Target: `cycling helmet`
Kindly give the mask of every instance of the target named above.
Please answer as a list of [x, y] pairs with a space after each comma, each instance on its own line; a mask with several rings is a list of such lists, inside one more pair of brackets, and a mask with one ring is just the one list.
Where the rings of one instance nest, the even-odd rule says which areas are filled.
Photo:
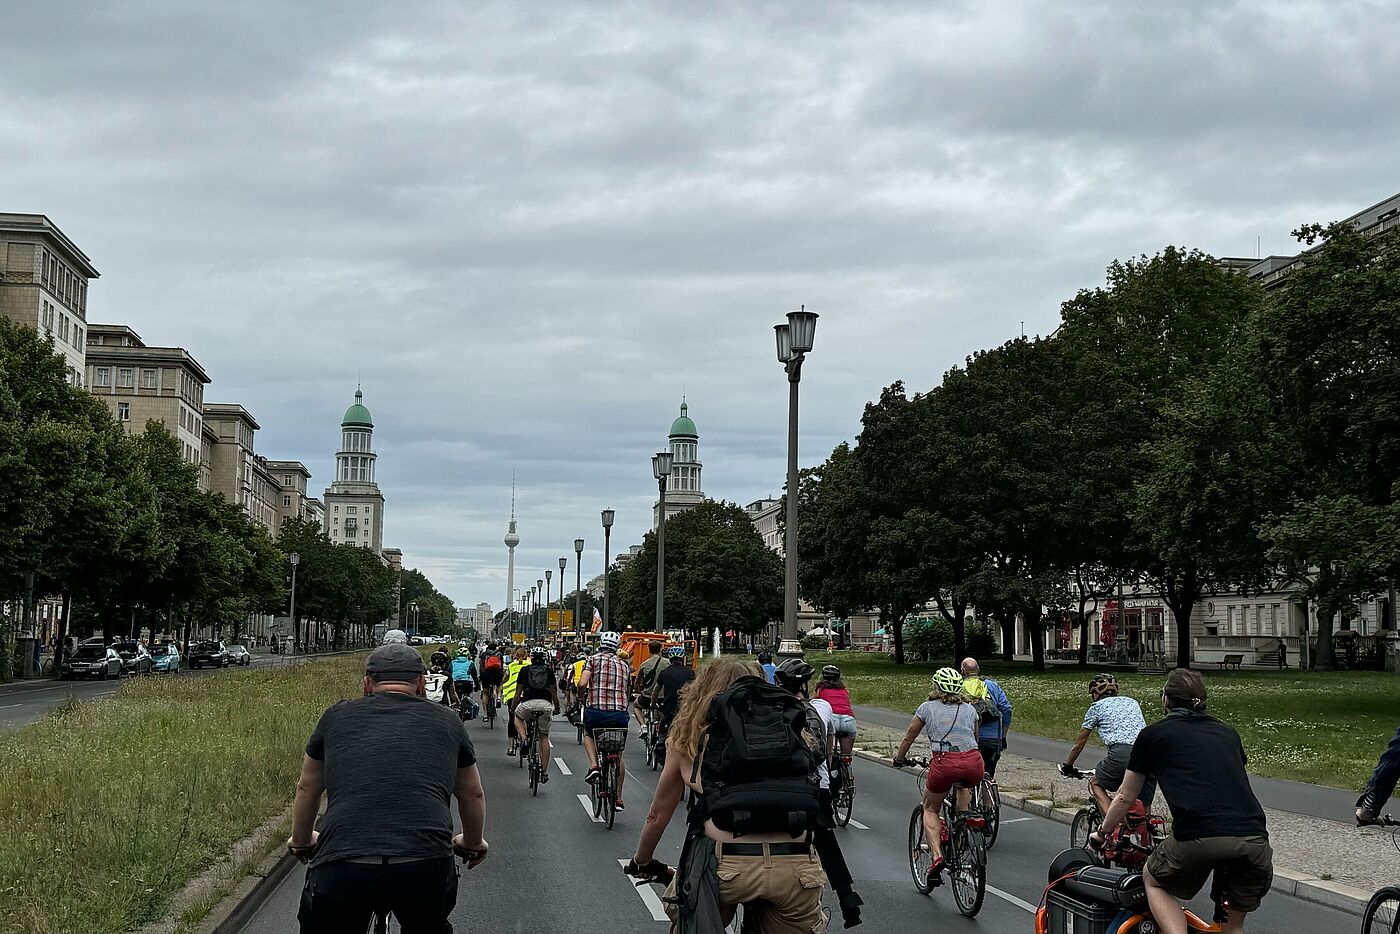
[[765, 649], [759, 651], [757, 655], [757, 659], [760, 664], [764, 664], [771, 663], [772, 659], [772, 653]]
[[665, 649], [663, 654], [668, 658], [680, 660], [686, 658], [686, 651], [684, 646], [678, 645], [672, 646]]
[[1115, 674], [1104, 672], [1093, 675], [1089, 684], [1089, 694], [1096, 700], [1101, 698], [1107, 694], [1118, 694], [1118, 687]]
[[932, 680], [932, 686], [934, 690], [944, 694], [962, 694], [964, 679], [957, 669], [950, 667], [943, 667], [934, 674]]
[[821, 673], [822, 680], [827, 681], [836, 681], [841, 679], [841, 672], [840, 668], [834, 665], [827, 665], [822, 668]]
[[401, 629], [391, 629], [385, 633], [382, 640], [382, 644], [408, 644], [408, 639], [407, 634]]
[[548, 651], [545, 646], [540, 645], [532, 648], [531, 651], [531, 661], [543, 661], [547, 658]]
[[471, 656], [468, 649], [464, 647], [459, 647], [456, 651], [455, 656], [461, 658], [467, 658]]
[[619, 648], [621, 641], [620, 634], [614, 631], [605, 631], [600, 634], [599, 639], [599, 646], [600, 650], [608, 650], [615, 651]]
[[814, 673], [815, 669], [801, 658], [789, 658], [776, 668], [775, 678], [786, 687], [796, 687], [807, 683]]

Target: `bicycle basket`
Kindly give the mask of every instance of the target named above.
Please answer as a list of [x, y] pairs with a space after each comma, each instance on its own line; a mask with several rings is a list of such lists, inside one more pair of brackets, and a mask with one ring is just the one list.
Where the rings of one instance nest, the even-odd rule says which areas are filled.
[[594, 739], [598, 751], [604, 753], [620, 753], [624, 750], [628, 732], [628, 729], [602, 729], [594, 731]]

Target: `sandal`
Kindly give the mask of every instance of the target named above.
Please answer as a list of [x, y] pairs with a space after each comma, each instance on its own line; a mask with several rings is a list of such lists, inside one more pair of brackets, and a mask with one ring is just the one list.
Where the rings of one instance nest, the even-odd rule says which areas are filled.
[[926, 879], [927, 883], [930, 887], [937, 887], [942, 885], [941, 873], [946, 861], [941, 855], [933, 860], [928, 870]]

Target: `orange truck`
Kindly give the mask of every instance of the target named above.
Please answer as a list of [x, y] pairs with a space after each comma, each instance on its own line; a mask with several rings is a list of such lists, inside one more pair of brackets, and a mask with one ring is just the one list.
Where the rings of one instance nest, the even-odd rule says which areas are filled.
[[654, 641], [662, 642], [663, 649], [679, 645], [684, 645], [692, 667], [698, 666], [698, 643], [692, 640], [688, 640], [682, 643], [670, 638], [664, 633], [628, 631], [621, 633], [620, 650], [628, 653], [632, 670], [636, 672], [642, 663], [651, 657], [650, 643]]

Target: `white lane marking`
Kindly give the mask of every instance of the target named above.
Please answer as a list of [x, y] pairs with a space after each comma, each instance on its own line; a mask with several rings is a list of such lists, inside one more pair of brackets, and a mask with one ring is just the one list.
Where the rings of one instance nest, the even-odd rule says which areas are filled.
[[1036, 818], [1028, 816], [1024, 817], [1009, 819], [1004, 819], [1000, 821], [1001, 825], [1030, 821]]
[[[651, 883], [642, 883], [634, 886], [644, 904], [650, 912], [654, 921], [663, 922], [670, 920], [666, 913], [664, 905]], [[628, 859], [618, 858], [619, 866], [626, 867]], [[632, 877], [626, 877], [630, 883]]]
[[605, 821], [600, 817], [595, 817], [593, 813], [593, 805], [589, 796], [584, 794], [577, 794], [576, 797], [580, 802], [589, 818], [591, 822], [602, 823]]
[[562, 758], [555, 757], [553, 761], [557, 764], [563, 775], [568, 776], [572, 775], [572, 772]]
[[986, 891], [1004, 900], [1033, 914], [1037, 911], [1037, 906], [1030, 903], [1018, 897], [990, 885], [986, 885]]
[[857, 829], [866, 831], [870, 830], [870, 827], [852, 818], [848, 820], [848, 825]]
[[17, 703], [17, 704], [0, 705], [0, 709], [6, 709], [23, 706], [25, 705], [21, 704]]

